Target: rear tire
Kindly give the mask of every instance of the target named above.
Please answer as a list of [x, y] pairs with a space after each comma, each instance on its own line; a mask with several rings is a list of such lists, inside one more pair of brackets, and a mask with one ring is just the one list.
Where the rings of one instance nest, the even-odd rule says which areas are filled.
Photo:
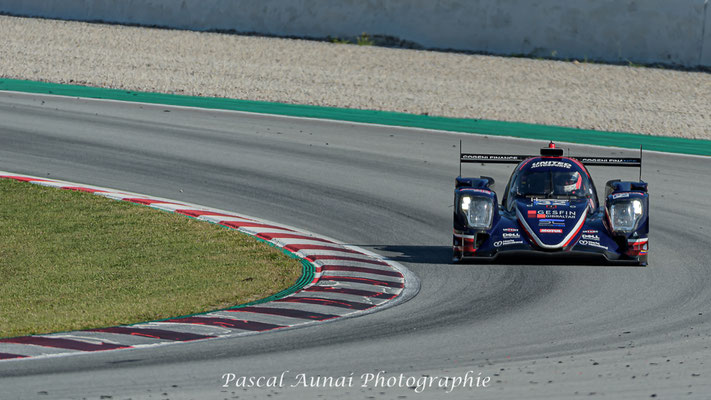
[[452, 260], [453, 263], [458, 264], [456, 263], [461, 263], [462, 259], [462, 255], [461, 252], [457, 251], [458, 250], [453, 249]]
[[648, 264], [648, 253], [647, 255], [639, 256], [639, 265], [642, 266], [647, 266]]

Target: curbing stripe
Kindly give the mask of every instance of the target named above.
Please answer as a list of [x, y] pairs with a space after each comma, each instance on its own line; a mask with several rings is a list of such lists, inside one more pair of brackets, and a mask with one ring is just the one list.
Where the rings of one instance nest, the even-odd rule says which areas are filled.
[[224, 328], [245, 330], [252, 331], [265, 331], [285, 327], [278, 325], [242, 320], [236, 320], [224, 318], [200, 317], [186, 317], [184, 318], [180, 318], [165, 320], [161, 321], [164, 323], [179, 323], [183, 324], [188, 323], [203, 325], [219, 326]]
[[269, 228], [285, 230], [289, 230], [291, 229], [282, 228], [278, 226], [260, 223], [252, 222], [228, 221], [220, 221], [220, 225], [222, 225], [233, 228], [238, 229], [251, 227], [256, 228]]
[[15, 359], [23, 358], [27, 358], [28, 356], [19, 355], [15, 354], [5, 353], [0, 353], [0, 360]]
[[216, 317], [232, 319], [239, 319], [247, 321], [259, 322], [273, 324], [287, 327], [291, 327], [296, 325], [310, 322], [310, 321], [293, 317], [257, 312], [244, 312], [237, 314], [235, 312], [227, 311], [223, 311], [210, 314]]
[[42, 179], [23, 176], [19, 176], [7, 175], [2, 178], [17, 180], [17, 181], [28, 182], [34, 182], [36, 183], [41, 182], [47, 182], [47, 180]]
[[[204, 210], [193, 210], [179, 209], [174, 212], [188, 216], [196, 218], [208, 216], [213, 217], [228, 217], [232, 218], [235, 216], [223, 213], [215, 212]], [[246, 217], [242, 219], [248, 220]]]
[[281, 239], [301, 239], [321, 242], [328, 243], [335, 243], [325, 239], [309, 236], [297, 234], [285, 233], [261, 233], [256, 235], [261, 238], [266, 240]]
[[294, 252], [303, 252], [303, 250], [320, 250], [332, 252], [341, 252], [355, 254], [363, 254], [357, 251], [342, 247], [326, 246], [322, 245], [308, 244], [290, 244], [283, 247]]
[[392, 294], [381, 292], [376, 292], [364, 290], [345, 288], [340, 287], [320, 286], [312, 286], [301, 291], [304, 292], [313, 292], [336, 293], [352, 295], [382, 299], [391, 299], [397, 295]]
[[386, 270], [382, 270], [370, 268], [360, 267], [343, 266], [337, 265], [324, 265], [321, 267], [322, 271], [336, 271], [357, 272], [397, 277], [401, 278], [403, 275], [396, 271]]
[[321, 279], [325, 281], [327, 280], [339, 282], [352, 282], [362, 284], [381, 286], [385, 286], [395, 288], [402, 288], [404, 284], [397, 282], [385, 281], [366, 278], [356, 277], [334, 276], [322, 276]]
[[355, 309], [364, 310], [373, 307], [373, 305], [340, 299], [338, 300], [316, 297], [297, 297], [291, 296], [283, 299], [275, 300], [275, 302], [303, 303], [310, 304], [323, 305], [342, 308]]
[[0, 343], [28, 344], [33, 345], [73, 350], [88, 351], [94, 351], [111, 350], [124, 348], [128, 348], [131, 346], [126, 346], [103, 342], [97, 343], [91, 343], [82, 341], [60, 338], [41, 336], [27, 336], [21, 337], [0, 339]]
[[88, 330], [91, 332], [99, 332], [121, 334], [146, 337], [158, 339], [163, 339], [177, 341], [188, 341], [211, 338], [213, 336], [208, 336], [157, 329], [128, 327], [111, 327], [107, 328], [101, 328]]
[[161, 201], [161, 200], [152, 199], [140, 198], [124, 198], [121, 200], [137, 204], [151, 206], [149, 205], [158, 204], [166, 204], [181, 205], [178, 203]]
[[309, 255], [305, 257], [308, 260], [314, 262], [324, 260], [333, 260], [350, 261], [362, 263], [367, 263], [387, 266], [387, 263], [379, 260], [364, 258], [348, 257], [336, 255], [323, 255], [319, 254], [317, 255]]
[[266, 307], [255, 307], [251, 306], [237, 309], [227, 310], [225, 311], [234, 312], [248, 312], [284, 316], [288, 317], [315, 320], [324, 320], [338, 317], [338, 315], [327, 314], [291, 309], [270, 308]]
[[[104, 350], [145, 348], [177, 343], [221, 339], [295, 327], [362, 315], [396, 305], [413, 297], [419, 289], [419, 280], [408, 270], [401, 265], [369, 251], [292, 227], [224, 211], [177, 201], [111, 189], [9, 173], [0, 171], [0, 179], [4, 178], [67, 190], [86, 192], [120, 201], [125, 201], [210, 222], [245, 233], [264, 243], [277, 247], [290, 256], [301, 259], [304, 273], [293, 286], [266, 298], [221, 310], [123, 326], [99, 328], [79, 331], [0, 339], [0, 361], [64, 356]], [[361, 274], [373, 274], [395, 278], [398, 282], [363, 278]], [[321, 280], [323, 270], [330, 270], [340, 275]], [[360, 284], [369, 284], [369, 290], [359, 289]], [[358, 257], [342, 256], [343, 252]]]
[[336, 293], [320, 292], [316, 293], [300, 292], [287, 298], [311, 298], [316, 295], [320, 298], [339, 301], [347, 299], [351, 301], [367, 304], [373, 306], [382, 304], [388, 300], [386, 299], [381, 299], [373, 297], [367, 297], [343, 294], [344, 293]]

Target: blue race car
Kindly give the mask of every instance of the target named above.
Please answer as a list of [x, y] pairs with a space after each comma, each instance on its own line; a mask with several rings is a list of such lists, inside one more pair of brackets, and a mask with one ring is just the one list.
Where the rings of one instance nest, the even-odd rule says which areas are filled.
[[[562, 149], [551, 142], [547, 148], [541, 149], [540, 156], [479, 154], [460, 154], [460, 176], [456, 178], [454, 194], [453, 233], [453, 262], [468, 260], [491, 260], [503, 254], [522, 255], [526, 252], [555, 253], [566, 255], [601, 256], [611, 262], [646, 266], [648, 261], [649, 199], [646, 182], [641, 181], [641, 148], [639, 158], [564, 157]], [[508, 182], [500, 205], [493, 189], [494, 179], [489, 177], [469, 178], [461, 177], [461, 163], [499, 163], [518, 164]], [[613, 180], [606, 183], [604, 204], [599, 204], [596, 189], [586, 166], [607, 166], [640, 167], [640, 182]]]

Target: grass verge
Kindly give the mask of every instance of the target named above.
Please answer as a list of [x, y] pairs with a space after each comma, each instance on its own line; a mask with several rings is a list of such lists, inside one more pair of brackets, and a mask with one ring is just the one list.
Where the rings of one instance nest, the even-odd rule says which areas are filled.
[[279, 250], [233, 230], [183, 216], [85, 193], [54, 189], [0, 178], [0, 303], [0, 337], [6, 337], [128, 324], [214, 310], [263, 298], [294, 284], [301, 275], [302, 265]]

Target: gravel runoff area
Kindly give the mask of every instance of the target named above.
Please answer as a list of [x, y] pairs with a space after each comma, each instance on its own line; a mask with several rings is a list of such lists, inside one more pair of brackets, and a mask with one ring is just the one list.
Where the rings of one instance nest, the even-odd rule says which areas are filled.
[[352, 45], [312, 41], [171, 30], [0, 16], [0, 77], [147, 91], [339, 107], [384, 110], [454, 117], [476, 118], [558, 125], [591, 129], [711, 139], [711, 74], [651, 68], [501, 57]]

